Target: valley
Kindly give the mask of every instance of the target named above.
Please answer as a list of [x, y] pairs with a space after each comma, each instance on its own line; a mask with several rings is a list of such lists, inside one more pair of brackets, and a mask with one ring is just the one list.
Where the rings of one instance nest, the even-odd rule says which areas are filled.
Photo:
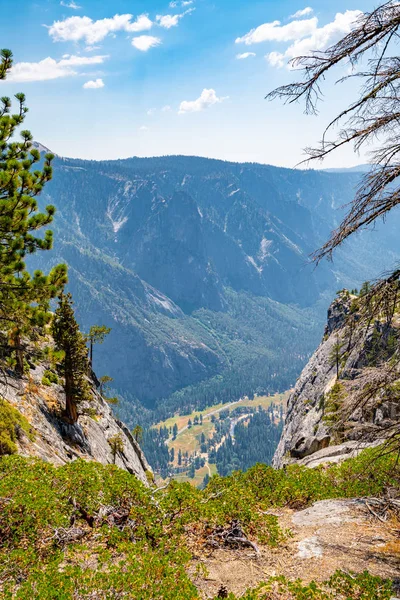
[[[241, 422], [247, 428], [254, 415], [263, 411], [270, 415], [273, 425], [276, 429], [276, 437], [279, 437], [283, 421], [285, 417], [286, 401], [290, 392], [268, 396], [256, 396], [252, 399], [244, 398], [238, 401], [209, 407], [203, 411], [196, 411], [186, 415], [177, 415], [152, 426], [153, 431], [159, 432], [158, 442], [167, 446], [169, 454], [168, 466], [164, 465], [159, 467], [162, 472], [162, 476], [158, 472], [157, 479], [161, 485], [171, 477], [179, 481], [188, 481], [196, 486], [204, 484], [210, 477], [218, 472], [219, 457], [218, 452], [227, 442], [229, 437], [234, 444], [236, 426]], [[153, 464], [160, 460], [161, 452], [155, 458], [152, 452], [156, 453], [154, 446], [147, 448], [147, 438], [145, 438], [144, 448], [146, 455], [151, 457]], [[248, 444], [251, 445], [257, 441], [248, 439]], [[256, 447], [256, 452], [262, 450]], [[266, 438], [270, 433], [266, 431]]]
[[104, 344], [95, 348], [94, 366], [98, 376], [112, 376], [112, 395], [120, 396], [119, 415], [132, 428], [139, 423], [146, 427], [179, 412], [190, 412], [253, 394], [272, 395], [290, 389], [321, 338], [327, 308], [334, 293], [344, 286], [352, 287], [378, 275], [390, 261], [400, 258], [395, 249], [399, 218], [397, 212], [382, 236], [380, 231], [364, 232], [339, 250], [337, 262], [321, 264], [317, 270], [309, 262], [309, 254], [321, 244], [343, 214], [342, 206], [350, 201], [361, 174], [355, 172], [331, 173], [320, 171], [287, 169], [251, 163], [233, 163], [196, 157], [174, 156], [155, 158], [135, 158], [113, 161], [87, 161], [56, 157], [54, 164], [54, 176], [40, 202], [54, 204], [57, 209], [54, 221], [55, 241], [52, 253], [32, 257], [31, 266], [46, 269], [63, 261], [69, 266], [69, 289], [74, 296], [78, 319], [84, 332], [97, 323], [112, 328]]

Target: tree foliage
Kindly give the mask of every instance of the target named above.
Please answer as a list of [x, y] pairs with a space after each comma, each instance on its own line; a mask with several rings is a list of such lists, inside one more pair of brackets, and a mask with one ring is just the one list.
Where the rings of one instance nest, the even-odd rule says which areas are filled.
[[102, 344], [106, 336], [111, 332], [111, 328], [104, 326], [100, 326], [96, 325], [91, 327], [87, 336], [87, 340], [89, 341], [90, 347], [90, 363], [93, 364], [93, 348], [94, 344]]
[[[28, 110], [24, 94], [16, 94], [17, 107], [13, 114], [11, 98], [6, 97], [0, 98], [0, 318], [3, 331], [7, 333], [9, 343], [13, 350], [16, 370], [21, 376], [24, 370], [24, 338], [29, 337], [35, 327], [41, 327], [50, 321], [49, 303], [61, 290], [66, 281], [67, 273], [65, 265], [58, 265], [46, 275], [37, 270], [32, 276], [26, 268], [25, 257], [39, 250], [49, 250], [52, 246], [52, 233], [49, 229], [43, 234], [37, 233], [52, 222], [55, 211], [54, 206], [48, 205], [42, 213], [39, 209], [37, 199], [52, 176], [52, 154], [47, 154], [40, 168], [36, 166], [42, 161], [38, 150], [32, 147], [32, 134], [26, 130], [20, 131], [20, 141], [12, 140], [18, 129], [23, 123]], [[12, 53], [8, 50], [1, 50], [0, 79], [4, 79], [12, 66]]]
[[63, 357], [60, 367], [64, 380], [64, 388], [66, 396], [66, 416], [74, 424], [78, 418], [78, 412], [77, 408], [80, 403], [84, 401], [90, 401], [91, 397], [91, 392], [88, 378], [89, 366], [87, 349], [84, 337], [80, 331], [74, 314], [72, 298], [71, 294], [61, 294], [58, 306], [53, 319], [52, 328], [56, 349], [63, 351]]

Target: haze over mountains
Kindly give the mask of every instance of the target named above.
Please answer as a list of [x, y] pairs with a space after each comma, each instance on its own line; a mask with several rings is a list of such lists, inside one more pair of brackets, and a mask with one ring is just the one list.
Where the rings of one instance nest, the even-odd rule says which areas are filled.
[[124, 419], [141, 418], [134, 405], [174, 407], [211, 404], [216, 399], [230, 400], [257, 391], [281, 391], [292, 386], [306, 360], [319, 341], [325, 319], [325, 311], [335, 291], [344, 286], [352, 287], [379, 274], [387, 264], [399, 258], [395, 242], [399, 218], [397, 212], [385, 230], [364, 233], [338, 253], [337, 264], [322, 263], [317, 269], [307, 263], [309, 255], [324, 242], [343, 214], [340, 207], [352, 199], [360, 174], [291, 170], [255, 164], [239, 164], [193, 157], [173, 156], [169, 157], [98, 162], [56, 158], [53, 178], [42, 201], [57, 205], [55, 224], [55, 250], [40, 259], [40, 266], [67, 261], [71, 288], [83, 330], [94, 324], [104, 324], [113, 328], [105, 344], [95, 349], [95, 370], [113, 377], [116, 390], [125, 398]]

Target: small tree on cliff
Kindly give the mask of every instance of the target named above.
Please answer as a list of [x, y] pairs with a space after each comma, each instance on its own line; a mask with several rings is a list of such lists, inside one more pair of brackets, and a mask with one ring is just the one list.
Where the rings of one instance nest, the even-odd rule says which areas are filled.
[[141, 443], [143, 439], [143, 429], [140, 425], [136, 425], [134, 429], [132, 430], [132, 434], [137, 443]]
[[61, 350], [64, 355], [61, 364], [61, 368], [64, 379], [64, 387], [66, 398], [66, 416], [74, 424], [78, 418], [78, 412], [77, 407], [83, 401], [89, 401], [91, 397], [90, 386], [87, 378], [89, 367], [86, 344], [84, 337], [80, 331], [74, 314], [72, 298], [71, 294], [61, 294], [58, 307], [55, 313], [52, 325], [52, 331], [57, 351]]
[[121, 434], [115, 434], [108, 439], [108, 442], [110, 446], [113, 460], [114, 465], [116, 461], [116, 457], [118, 453], [122, 453], [124, 451], [124, 447], [123, 440]]
[[[37, 237], [35, 233], [52, 222], [55, 211], [54, 206], [48, 205], [43, 212], [39, 212], [37, 198], [52, 176], [51, 162], [55, 156], [46, 154], [42, 168], [34, 167], [41, 159], [39, 151], [32, 147], [32, 134], [25, 130], [20, 132], [21, 141], [16, 141], [12, 139], [19, 127], [23, 124], [27, 110], [24, 94], [16, 94], [17, 110], [11, 114], [12, 104], [9, 97], [0, 98], [0, 317], [2, 329], [8, 336], [8, 341], [14, 352], [16, 371], [22, 375], [24, 368], [24, 351], [23, 338], [29, 337], [36, 326], [42, 326], [50, 320], [49, 301], [57, 296], [65, 283], [67, 272], [65, 265], [57, 265], [47, 276], [37, 270], [33, 276], [26, 270], [25, 257], [39, 250], [49, 250], [52, 246], [52, 232], [48, 230], [41, 236]], [[5, 79], [13, 64], [12, 53], [8, 50], [0, 50], [0, 79]]]
[[336, 375], [337, 379], [339, 379], [340, 369], [340, 364], [342, 357], [342, 353], [343, 343], [341, 343], [338, 336], [336, 336], [336, 340], [334, 345], [333, 346], [331, 351], [329, 357], [330, 364], [336, 368]]
[[91, 366], [93, 363], [93, 348], [94, 344], [102, 344], [106, 336], [111, 332], [111, 328], [104, 326], [100, 326], [96, 325], [91, 327], [87, 338], [88, 342], [89, 340], [90, 350], [89, 358]]

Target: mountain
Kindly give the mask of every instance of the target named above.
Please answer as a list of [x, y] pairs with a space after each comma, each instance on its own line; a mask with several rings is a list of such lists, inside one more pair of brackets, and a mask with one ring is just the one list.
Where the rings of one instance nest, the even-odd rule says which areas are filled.
[[371, 169], [371, 164], [362, 164], [352, 167], [344, 168], [346, 167], [339, 168], [335, 168], [325, 169], [325, 172], [336, 173], [351, 173], [349, 172], [358, 173], [366, 173], [370, 171]]
[[328, 303], [337, 288], [356, 285], [374, 276], [400, 256], [397, 240], [398, 212], [383, 233], [377, 231], [362, 234], [337, 253], [338, 264], [309, 265], [309, 254], [324, 242], [343, 214], [342, 206], [351, 201], [360, 174], [293, 170], [255, 164], [239, 164], [193, 157], [174, 156], [98, 162], [56, 158], [53, 178], [40, 201], [56, 205], [54, 250], [31, 264], [43, 268], [64, 260], [69, 265], [70, 288], [74, 296], [81, 326], [86, 330], [95, 323], [112, 327], [112, 332], [103, 346], [95, 346], [94, 362], [97, 373], [113, 376], [115, 389], [124, 398], [120, 412], [127, 421], [145, 420], [156, 405], [159, 418], [178, 408], [202, 407], [255, 392], [276, 392], [290, 388], [319, 340]]

